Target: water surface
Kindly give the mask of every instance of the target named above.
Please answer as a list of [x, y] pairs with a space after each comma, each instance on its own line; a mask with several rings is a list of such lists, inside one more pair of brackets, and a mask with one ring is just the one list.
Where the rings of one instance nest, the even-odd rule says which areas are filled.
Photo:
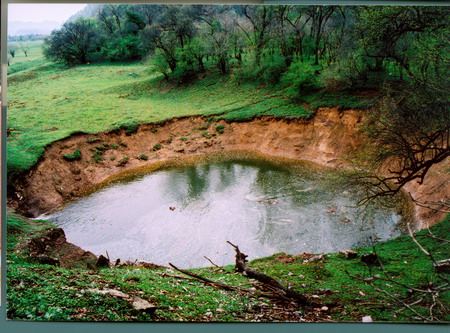
[[108, 253], [111, 259], [132, 260], [137, 259], [163, 265], [170, 263], [186, 268], [210, 265], [204, 255], [221, 265], [234, 263], [234, 252], [227, 240], [235, 244], [252, 259], [282, 252], [297, 254], [304, 252], [315, 253], [331, 252], [369, 244], [373, 240], [386, 240], [400, 234], [399, 222], [401, 218], [395, 205], [389, 208], [372, 206], [364, 210], [355, 206], [359, 196], [354, 189], [345, 187], [344, 175], [306, 163], [279, 163], [248, 159], [165, 168], [144, 176], [115, 183], [88, 196], [66, 205], [64, 209], [48, 216], [66, 231], [67, 240], [98, 255]]

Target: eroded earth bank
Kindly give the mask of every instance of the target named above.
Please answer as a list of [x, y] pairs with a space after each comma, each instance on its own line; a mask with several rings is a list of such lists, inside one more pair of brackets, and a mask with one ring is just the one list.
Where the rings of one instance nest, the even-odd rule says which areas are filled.
[[[361, 130], [364, 121], [363, 112], [355, 110], [340, 111], [336, 108], [320, 108], [311, 120], [283, 120], [271, 118], [261, 118], [246, 122], [210, 122], [207, 118], [195, 117], [169, 120], [162, 124], [148, 124], [140, 126], [136, 131], [119, 130], [93, 134], [76, 134], [53, 143], [46, 148], [38, 163], [25, 174], [14, 181], [9, 188], [9, 205], [25, 216], [36, 217], [59, 207], [66, 202], [91, 192], [112, 180], [136, 173], [147, 173], [162, 166], [180, 163], [185, 163], [186, 159], [193, 160], [219, 152], [228, 154], [248, 152], [279, 158], [287, 158], [303, 160], [334, 168], [350, 168], [352, 159], [363, 153], [367, 142]], [[423, 184], [408, 184], [406, 190], [422, 201], [436, 201], [445, 197], [450, 177], [445, 171], [449, 163], [445, 161], [430, 170]], [[446, 214], [416, 206], [415, 213], [420, 227], [434, 224], [442, 220]]]

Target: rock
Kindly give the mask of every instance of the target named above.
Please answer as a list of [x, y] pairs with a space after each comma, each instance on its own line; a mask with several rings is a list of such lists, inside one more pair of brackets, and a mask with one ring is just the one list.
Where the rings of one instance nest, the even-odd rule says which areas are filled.
[[362, 322], [367, 322], [365, 323], [372, 322], [373, 322], [372, 318], [369, 316], [365, 316], [363, 317], [362, 318]]
[[174, 211], [176, 208], [177, 207], [171, 206], [168, 208], [172, 211]]
[[42, 263], [56, 265], [65, 268], [86, 268], [90, 269], [94, 267], [97, 260], [96, 256], [90, 252], [84, 250], [79, 247], [67, 242], [63, 229], [59, 228], [49, 228], [43, 232], [40, 236], [33, 238], [27, 242], [26, 247], [29, 252], [31, 260], [34, 260]]
[[179, 145], [179, 146], [174, 147], [174, 151], [177, 152], [182, 153], [180, 152], [184, 152], [185, 148], [183, 145]]
[[340, 251], [339, 252], [339, 253], [345, 255], [346, 259], [353, 259], [357, 258], [358, 255], [357, 252], [356, 252], [352, 250], [342, 250]]
[[130, 298], [130, 296], [129, 295], [117, 290], [113, 289], [102, 289], [102, 290], [93, 288], [95, 289], [88, 289], [87, 291], [92, 293], [96, 293], [104, 295], [109, 295], [115, 297], [127, 299], [125, 298]]
[[379, 259], [377, 255], [372, 253], [368, 254], [362, 254], [360, 260], [368, 265], [373, 265], [377, 264]]
[[329, 310], [330, 309], [326, 306], [323, 306], [320, 310], [320, 311], [325, 312]]
[[323, 254], [319, 255], [316, 255], [308, 259], [309, 262], [312, 262], [321, 260], [325, 257], [324, 256]]
[[102, 255], [100, 255], [95, 265], [97, 268], [108, 267], [110, 266], [110, 262], [109, 259], [108, 259]]
[[156, 306], [141, 298], [135, 296], [131, 298], [132, 304], [135, 310], [142, 311], [150, 313], [154, 313], [155, 312], [157, 308]]

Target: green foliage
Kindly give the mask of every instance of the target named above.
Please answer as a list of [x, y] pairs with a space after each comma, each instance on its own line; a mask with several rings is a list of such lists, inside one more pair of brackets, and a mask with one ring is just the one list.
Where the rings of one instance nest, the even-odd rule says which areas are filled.
[[93, 155], [92, 156], [92, 157], [96, 163], [100, 163], [104, 158], [103, 155], [103, 151], [95, 151]]
[[82, 159], [81, 158], [81, 153], [79, 149], [76, 149], [73, 154], [68, 154], [63, 156], [64, 159], [68, 161], [73, 161]]
[[146, 160], [144, 161], [148, 160], [148, 156], [145, 154], [141, 154], [139, 157], [140, 160]]
[[80, 18], [74, 22], [66, 22], [60, 30], [54, 30], [44, 43], [44, 54], [47, 58], [57, 62], [61, 62], [68, 65], [86, 64], [89, 59], [89, 55], [97, 49], [99, 45], [97, 31], [95, 28], [95, 21], [83, 18]]
[[288, 87], [286, 90], [286, 94], [291, 98], [298, 101], [302, 101], [306, 95], [310, 95], [323, 87], [319, 82], [315, 74], [315, 68], [307, 64], [298, 62], [291, 65], [286, 73], [282, 76], [281, 80], [281, 84]]
[[186, 141], [189, 139], [185, 137], [183, 137], [178, 138], [182, 141]]
[[100, 138], [96, 137], [89, 139], [85, 142], [90, 143], [96, 143], [102, 141]]
[[207, 139], [210, 139], [211, 138], [211, 134], [207, 131], [203, 131], [202, 134], [203, 137]]
[[120, 36], [116, 36], [116, 38], [111, 38], [103, 45], [101, 49], [101, 53], [106, 60], [113, 61], [120, 61], [133, 60], [141, 58], [143, 54], [143, 51], [140, 44], [140, 41], [137, 36], [129, 35], [124, 37]]
[[223, 134], [224, 132], [224, 128], [226, 127], [222, 124], [218, 125], [215, 127], [216, 132], [220, 133], [218, 134]]
[[158, 144], [155, 144], [151, 150], [154, 151], [160, 150], [162, 147], [160, 143], [156, 143]]

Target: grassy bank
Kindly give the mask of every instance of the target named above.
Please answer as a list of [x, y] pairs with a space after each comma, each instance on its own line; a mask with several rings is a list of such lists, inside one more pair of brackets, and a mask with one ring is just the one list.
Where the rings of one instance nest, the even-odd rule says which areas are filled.
[[[317, 303], [313, 308], [306, 308], [278, 303], [261, 296], [256, 296], [258, 283], [234, 272], [234, 266], [226, 266], [222, 272], [214, 267], [194, 269], [190, 271], [218, 282], [241, 288], [247, 288], [247, 292], [227, 291], [213, 287], [168, 268], [152, 269], [129, 267], [89, 270], [71, 270], [29, 262], [27, 251], [20, 245], [52, 225], [47, 222], [31, 221], [11, 213], [8, 216], [8, 254], [7, 258], [8, 296], [8, 317], [12, 319], [54, 320], [183, 321], [269, 321], [277, 320], [310, 321], [332, 320], [341, 321], [361, 321], [362, 316], [371, 316], [374, 321], [386, 321], [401, 322], [418, 320], [419, 316], [430, 317], [431, 296], [414, 290], [442, 283], [430, 260], [418, 247], [409, 236], [402, 236], [384, 243], [376, 244], [375, 248], [384, 268], [376, 265], [370, 266], [357, 259], [346, 259], [344, 255], [335, 253], [327, 254], [321, 260], [307, 261], [308, 255], [289, 255], [280, 253], [250, 262], [250, 266], [274, 277], [284, 285], [310, 297]], [[441, 239], [448, 237], [450, 220], [447, 216], [445, 221], [431, 228], [431, 232], [424, 230], [416, 234], [416, 239], [438, 260], [446, 258], [450, 250], [449, 242]], [[145, 299], [159, 308], [154, 315], [134, 310], [125, 300], [113, 296], [93, 293], [91, 289], [112, 289]], [[449, 313], [441, 306], [448, 306], [450, 299], [449, 291], [440, 294], [432, 310], [435, 320], [450, 321]], [[357, 248], [358, 254], [373, 253], [373, 247]], [[412, 311], [405, 308], [401, 302], [412, 304]], [[245, 244], [239, 244], [242, 252], [245, 252]]]
[[129, 124], [156, 122], [175, 117], [195, 115], [213, 116], [230, 121], [243, 121], [266, 115], [291, 119], [310, 117], [319, 106], [336, 106], [344, 108], [360, 108], [372, 103], [371, 99], [340, 93], [316, 93], [305, 97], [304, 102], [297, 104], [284, 95], [284, 90], [271, 87], [259, 86], [253, 83], [240, 83], [233, 74], [225, 76], [217, 74], [215, 70], [189, 84], [181, 86], [163, 81], [160, 75], [152, 73], [152, 67], [146, 62], [118, 63], [99, 63], [67, 68], [45, 61], [37, 44], [33, 44], [29, 57], [25, 58], [19, 52], [10, 68], [8, 98], [8, 133], [7, 146], [9, 174], [13, 174], [27, 169], [34, 164], [47, 144], [78, 131], [94, 133]]

